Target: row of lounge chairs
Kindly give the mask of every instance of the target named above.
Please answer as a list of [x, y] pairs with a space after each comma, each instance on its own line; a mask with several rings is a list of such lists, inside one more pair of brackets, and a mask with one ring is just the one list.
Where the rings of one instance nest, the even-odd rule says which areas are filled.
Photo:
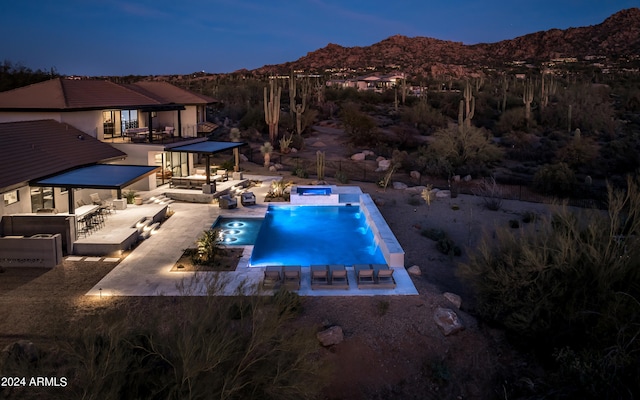
[[[392, 289], [396, 287], [396, 283], [393, 277], [393, 269], [385, 264], [358, 264], [353, 266], [358, 289]], [[332, 289], [349, 290], [349, 279], [345, 265], [313, 265], [310, 267], [311, 289], [316, 290]], [[263, 288], [278, 288], [282, 286], [290, 290], [299, 290], [301, 278], [301, 266], [267, 266], [264, 271]]]

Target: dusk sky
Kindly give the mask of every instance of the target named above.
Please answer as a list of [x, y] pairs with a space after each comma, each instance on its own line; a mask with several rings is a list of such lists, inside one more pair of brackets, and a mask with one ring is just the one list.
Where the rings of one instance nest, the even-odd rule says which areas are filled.
[[114, 0], [4, 0], [0, 10], [0, 58], [36, 70], [54, 68], [62, 75], [131, 75], [183, 74], [198, 71], [222, 73], [293, 61], [330, 43], [338, 44], [346, 47], [371, 45], [393, 35], [422, 36], [473, 44], [483, 42], [495, 42], [543, 30], [595, 25], [619, 10], [640, 6], [640, 0], [482, 0], [421, 1], [417, 0], [301, 0], [295, 1], [273, 0], [154, 0], [136, 1]]

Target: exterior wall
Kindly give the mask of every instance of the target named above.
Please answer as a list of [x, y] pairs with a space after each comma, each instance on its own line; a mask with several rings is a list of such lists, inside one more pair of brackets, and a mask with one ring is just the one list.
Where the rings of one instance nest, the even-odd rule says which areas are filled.
[[[143, 144], [113, 143], [112, 146], [126, 153], [128, 157], [124, 160], [115, 162], [112, 164], [139, 165], [155, 165], [155, 154], [164, 152], [164, 147], [161, 145]], [[156, 183], [155, 174], [151, 174], [150, 176], [131, 185], [131, 189], [138, 190], [151, 190], [156, 188]]]
[[100, 140], [104, 140], [103, 129], [102, 110], [95, 110], [93, 111], [83, 111], [64, 113], [61, 114], [61, 122], [67, 123], [81, 131]]
[[0, 112], [0, 123], [11, 122], [32, 121], [36, 120], [51, 119], [61, 122], [61, 113], [57, 112]]
[[[0, 198], [0, 216], [12, 214], [17, 213], [26, 213], [31, 212], [31, 203], [30, 190], [28, 186], [23, 186], [17, 189], [19, 193], [19, 202], [4, 207], [4, 201]], [[16, 189], [8, 190], [0, 189], [0, 196], [4, 193], [11, 191]]]
[[[181, 111], [182, 133], [182, 137], [197, 137], [197, 107], [192, 105], [193, 106], [185, 106], [186, 110]], [[176, 125], [177, 129], [177, 123]]]
[[60, 233], [45, 237], [19, 238], [0, 238], [0, 266], [9, 267], [35, 267], [52, 268], [61, 263], [63, 258], [62, 245], [62, 238]]

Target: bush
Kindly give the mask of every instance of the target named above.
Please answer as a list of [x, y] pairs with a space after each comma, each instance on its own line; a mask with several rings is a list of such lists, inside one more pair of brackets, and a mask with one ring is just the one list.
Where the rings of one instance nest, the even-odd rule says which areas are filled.
[[541, 167], [535, 174], [533, 178], [533, 188], [537, 191], [543, 194], [562, 196], [568, 196], [573, 192], [577, 181], [574, 173], [566, 163], [559, 163], [555, 164], [547, 164]]
[[565, 209], [538, 222], [537, 230], [527, 235], [504, 228], [497, 232], [498, 240], [487, 236], [468, 264], [460, 265], [460, 274], [477, 290], [478, 312], [482, 318], [502, 325], [517, 342], [546, 360], [554, 360], [552, 367], [556, 373], [556, 387], [550, 388], [554, 397], [591, 399], [608, 398], [630, 399], [640, 395], [638, 354], [640, 350], [640, 256], [640, 191], [637, 180], [629, 178], [626, 191], [609, 188], [608, 213], [585, 209], [579, 215]]
[[438, 240], [436, 244], [436, 248], [442, 253], [447, 255], [451, 255], [460, 256], [461, 254], [461, 249], [456, 245], [455, 245], [454, 241], [448, 238], [445, 238]]
[[300, 178], [304, 178], [304, 179], [308, 178], [308, 173], [305, 168], [300, 167], [298, 168], [296, 168], [293, 172], [292, 170], [292, 175]]
[[345, 184], [349, 182], [349, 180], [347, 174], [343, 171], [337, 171], [335, 174], [335, 179], [340, 183]]
[[442, 230], [441, 229], [429, 228], [430, 229], [425, 229], [421, 231], [421, 235], [430, 239], [434, 241], [438, 241], [445, 238], [446, 237], [446, 233]]
[[516, 229], [520, 227], [520, 224], [518, 220], [512, 219], [510, 221], [509, 219], [509, 224], [510, 228]]

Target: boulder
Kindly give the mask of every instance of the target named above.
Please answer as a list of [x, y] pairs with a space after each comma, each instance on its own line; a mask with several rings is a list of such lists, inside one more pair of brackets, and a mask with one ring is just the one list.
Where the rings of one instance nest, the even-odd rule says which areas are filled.
[[294, 147], [293, 146], [290, 150], [291, 153], [297, 153], [298, 151], [299, 150]]
[[377, 161], [378, 163], [383, 160], [385, 160], [385, 157], [382, 156], [378, 156], [376, 159], [376, 163]]
[[390, 168], [391, 164], [391, 160], [385, 159], [378, 161], [378, 169], [381, 171], [386, 171]]
[[363, 161], [365, 158], [365, 154], [363, 153], [356, 153], [351, 156], [351, 160], [356, 161]]
[[461, 179], [460, 175], [457, 175], [453, 176], [452, 180], [455, 182], [460, 182], [460, 178]]
[[376, 154], [373, 151], [369, 150], [365, 150], [361, 152], [366, 156], [373, 156]]
[[393, 182], [392, 185], [393, 185], [393, 189], [400, 190], [404, 190], [408, 188], [408, 187], [405, 183], [401, 182]]
[[274, 166], [277, 171], [282, 170], [284, 168], [282, 164], [278, 163], [275, 163]]
[[418, 265], [414, 265], [408, 268], [407, 269], [407, 273], [408, 271], [409, 275], [416, 276], [421, 276], [422, 274], [420, 267]]
[[323, 142], [321, 141], [317, 141], [310, 146], [315, 147], [326, 147], [326, 144]]
[[26, 340], [20, 340], [8, 345], [0, 353], [0, 365], [5, 361], [10, 359], [14, 361], [26, 361], [30, 363], [36, 363], [40, 357], [40, 350], [35, 346], [33, 342]]
[[413, 170], [415, 171], [410, 171], [410, 177], [415, 180], [419, 180], [421, 177], [421, 175], [419, 171], [417, 171]]
[[269, 171], [272, 172], [276, 172], [277, 170], [275, 166], [273, 165], [272, 165], [269, 167]]
[[374, 202], [378, 207], [380, 207], [384, 206], [386, 202], [385, 201], [383, 198], [376, 198], [375, 197]]
[[443, 198], [450, 197], [450, 191], [448, 190], [440, 190], [434, 194], [438, 198]]
[[452, 335], [465, 329], [465, 328], [460, 321], [455, 311], [447, 308], [438, 307], [434, 313], [434, 320], [436, 324], [440, 329], [442, 333], [446, 336]]
[[464, 182], [470, 182], [472, 179], [471, 175], [466, 175], [463, 179]]
[[460, 296], [456, 294], [448, 292], [444, 292], [443, 297], [444, 297], [458, 309], [460, 309], [462, 300]]
[[407, 193], [414, 194], [421, 194], [424, 189], [426, 189], [426, 187], [424, 186], [415, 186], [411, 187], [408, 187], [406, 190]]
[[325, 330], [317, 333], [317, 338], [322, 346], [326, 347], [341, 343], [344, 339], [343, 332], [340, 326], [333, 326]]

